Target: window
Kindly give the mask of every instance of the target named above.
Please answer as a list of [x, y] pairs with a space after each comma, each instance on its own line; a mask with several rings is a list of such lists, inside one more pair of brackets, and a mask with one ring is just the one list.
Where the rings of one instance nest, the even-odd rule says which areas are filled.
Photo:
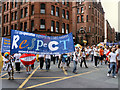
[[23, 18], [23, 9], [21, 9], [21, 18]]
[[0, 14], [2, 11], [2, 7], [0, 5]]
[[6, 15], [4, 15], [4, 23], [6, 23]]
[[59, 30], [59, 22], [56, 22], [56, 31], [58, 34]]
[[82, 14], [81, 17], [81, 22], [84, 22], [84, 19]]
[[66, 33], [67, 35], [69, 32], [69, 24], [67, 24]]
[[59, 2], [59, 0], [56, 0], [56, 2]]
[[24, 31], [27, 32], [27, 22], [25, 22], [24, 25]]
[[60, 8], [56, 7], [56, 16], [59, 16], [59, 9]]
[[94, 14], [94, 8], [92, 8], [92, 14]]
[[69, 19], [69, 11], [67, 11], [66, 19]]
[[4, 11], [6, 11], [6, 4], [4, 4]]
[[25, 11], [25, 17], [28, 16], [28, 11], [26, 10], [28, 10], [26, 6]]
[[63, 23], [62, 26], [62, 33], [65, 33], [65, 23]]
[[17, 11], [15, 11], [15, 20], [17, 20]]
[[82, 6], [81, 9], [81, 13], [84, 13], [83, 8]]
[[7, 2], [7, 11], [9, 8], [9, 2]]
[[0, 25], [1, 23], [1, 15], [0, 17]]
[[21, 0], [21, 6], [23, 4], [23, 0]]
[[11, 25], [11, 29], [14, 29], [13, 26], [14, 25]]
[[3, 34], [5, 37], [6, 33], [5, 27], [4, 26]]
[[23, 23], [20, 23], [20, 31], [24, 30], [23, 29]]
[[77, 12], [79, 15], [80, 11], [79, 13], [79, 8], [77, 8]]
[[88, 14], [86, 17], [86, 22], [88, 22]]
[[67, 0], [67, 5], [69, 8], [69, 0]]
[[12, 22], [14, 19], [14, 13], [12, 11], [11, 15], [12, 17]]
[[65, 0], [62, 0], [62, 4], [65, 5]]
[[17, 7], [17, 0], [15, 0], [15, 7]]
[[65, 18], [65, 10], [63, 8], [62, 13], [62, 18]]
[[99, 17], [99, 11], [98, 13], [98, 19]]
[[31, 15], [34, 15], [34, 6], [33, 4], [31, 8], [32, 8], [31, 12]]
[[91, 32], [91, 27], [89, 27], [89, 32]]
[[45, 29], [45, 20], [43, 19], [40, 20], [41, 26], [40, 24], [40, 29]]
[[9, 35], [8, 29], [8, 25], [6, 28], [6, 35]]
[[34, 20], [32, 20], [31, 23], [31, 29], [33, 33], [34, 30]]
[[8, 13], [7, 15], [7, 19], [6, 19], [8, 23]]
[[55, 15], [55, 6], [52, 5], [51, 8], [51, 15]]
[[43, 14], [45, 14], [45, 4], [42, 3], [41, 5], [41, 9], [40, 13]]
[[14, 8], [14, 4], [12, 0], [11, 5], [12, 3], [12, 8]]
[[17, 30], [17, 24], [15, 24], [15, 30]]
[[80, 19], [79, 15], [78, 17], [77, 15], [77, 21], [79, 24]]
[[51, 21], [51, 32], [52, 32], [56, 31], [54, 30], [55, 26], [55, 22], [53, 21]]

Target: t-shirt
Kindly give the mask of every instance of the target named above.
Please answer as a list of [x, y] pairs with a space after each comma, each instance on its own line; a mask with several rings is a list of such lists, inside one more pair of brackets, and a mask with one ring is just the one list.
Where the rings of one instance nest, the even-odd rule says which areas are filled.
[[46, 55], [46, 59], [51, 59], [51, 56], [50, 55]]
[[104, 52], [105, 56], [106, 55], [108, 51], [105, 47]]
[[14, 54], [15, 60], [15, 62], [20, 62], [20, 59], [19, 59], [21, 55], [20, 53], [16, 53]]
[[96, 48], [94, 48], [94, 56], [98, 56], [98, 49]]
[[110, 62], [116, 62], [116, 58], [117, 54], [112, 52], [110, 53], [109, 54], [110, 58]]
[[93, 49], [90, 49], [91, 55], [95, 54], [94, 53]]
[[76, 52], [74, 52], [73, 55], [73, 59], [74, 61], [78, 61], [77, 57], [76, 56]]
[[120, 62], [120, 49], [117, 49], [116, 53], [119, 54], [119, 56], [117, 58]]
[[102, 49], [99, 50], [100, 54], [100, 55], [104, 55], [104, 50]]

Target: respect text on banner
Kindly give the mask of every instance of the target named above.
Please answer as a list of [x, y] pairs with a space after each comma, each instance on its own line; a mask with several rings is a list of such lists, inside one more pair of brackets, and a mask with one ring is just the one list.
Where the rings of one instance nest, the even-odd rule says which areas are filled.
[[73, 37], [72, 33], [66, 35], [60, 36], [46, 36], [32, 33], [26, 32], [15, 30], [11, 30], [11, 54], [18, 53], [26, 53], [41, 54], [53, 55], [54, 54], [60, 54], [74, 52], [74, 46]]

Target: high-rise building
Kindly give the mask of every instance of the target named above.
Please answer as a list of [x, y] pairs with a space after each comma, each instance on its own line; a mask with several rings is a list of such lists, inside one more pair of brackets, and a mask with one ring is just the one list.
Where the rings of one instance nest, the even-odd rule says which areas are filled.
[[[73, 20], [72, 26], [73, 34], [77, 37], [78, 35], [79, 42], [83, 42], [81, 41], [82, 39], [87, 41], [89, 46], [90, 45], [96, 44], [100, 42], [103, 42], [104, 40], [104, 15], [105, 13], [101, 4], [101, 2], [96, 2], [98, 1], [93, 2], [89, 2], [84, 0], [82, 1], [80, 0], [80, 2], [75, 2], [72, 4], [73, 10], [72, 8], [73, 14], [73, 18], [72, 16]], [[83, 35], [82, 33], [81, 30], [82, 31], [84, 31]]]
[[40, 34], [52, 36], [57, 36], [67, 34], [71, 32], [72, 32], [72, 3], [70, 2], [65, 1], [63, 2], [59, 2], [58, 0], [55, 2], [17, 2], [13, 1], [15, 2], [4, 2], [2, 5], [3, 6], [2, 11], [3, 15], [2, 13], [2, 36], [5, 37], [10, 37], [10, 31], [11, 29], [23, 31], [30, 32], [38, 34]]
[[115, 42], [115, 29], [111, 27], [109, 22], [108, 21], [107, 19], [106, 21], [106, 26], [105, 24], [106, 30], [106, 32], [107, 36], [106, 34], [107, 38], [106, 36], [107, 42], [111, 43], [114, 42]]

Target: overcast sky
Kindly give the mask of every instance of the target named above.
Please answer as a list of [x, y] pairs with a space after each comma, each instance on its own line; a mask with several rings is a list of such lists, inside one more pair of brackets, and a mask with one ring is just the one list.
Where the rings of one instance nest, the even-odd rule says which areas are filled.
[[112, 28], [114, 27], [117, 32], [118, 30], [118, 3], [120, 0], [101, 0], [103, 8], [105, 12], [105, 20], [106, 18], [109, 22]]

